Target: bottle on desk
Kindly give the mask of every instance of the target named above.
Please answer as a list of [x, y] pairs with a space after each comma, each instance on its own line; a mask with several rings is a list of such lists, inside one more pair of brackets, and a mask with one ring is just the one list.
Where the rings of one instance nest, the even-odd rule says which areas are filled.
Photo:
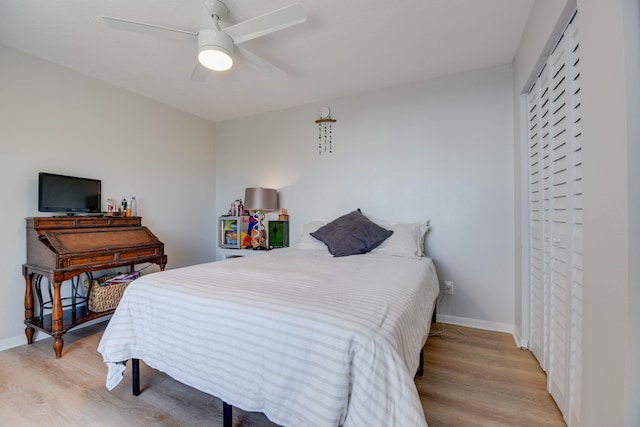
[[106, 212], [112, 213], [116, 211], [116, 205], [112, 198], [108, 197], [110, 198], [107, 198]]
[[129, 203], [128, 207], [127, 216], [137, 216], [137, 201], [135, 196], [132, 196]]

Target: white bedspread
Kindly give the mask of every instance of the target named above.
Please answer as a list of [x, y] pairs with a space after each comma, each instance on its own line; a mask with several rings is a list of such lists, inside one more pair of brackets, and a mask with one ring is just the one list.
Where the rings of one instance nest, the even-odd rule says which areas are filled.
[[111, 389], [119, 383], [125, 368], [118, 362], [136, 358], [182, 382], [244, 410], [263, 412], [271, 420], [284, 426], [377, 426], [392, 427], [427, 426], [414, 380], [419, 361], [418, 356], [427, 336], [434, 301], [438, 292], [438, 282], [433, 264], [429, 258], [415, 259], [373, 254], [334, 258], [328, 252], [287, 248], [259, 255], [165, 271], [141, 277], [128, 287], [102, 338], [98, 348], [108, 366], [107, 388]]

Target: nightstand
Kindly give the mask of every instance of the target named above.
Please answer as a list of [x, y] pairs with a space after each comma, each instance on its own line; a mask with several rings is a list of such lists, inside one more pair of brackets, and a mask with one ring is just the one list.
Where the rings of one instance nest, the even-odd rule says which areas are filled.
[[248, 256], [252, 256], [266, 253], [267, 251], [262, 250], [244, 249], [236, 249], [222, 248], [218, 248], [218, 252], [222, 260], [229, 258], [241, 257]]

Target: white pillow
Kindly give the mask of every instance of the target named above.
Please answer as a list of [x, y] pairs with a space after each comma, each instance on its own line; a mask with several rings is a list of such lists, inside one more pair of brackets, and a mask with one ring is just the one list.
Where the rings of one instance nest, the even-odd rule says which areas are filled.
[[422, 223], [408, 223], [386, 224], [378, 224], [394, 233], [379, 246], [370, 252], [374, 253], [383, 254], [411, 258], [419, 258], [425, 256], [424, 244], [425, 240], [425, 236], [429, 228], [429, 221]]
[[321, 227], [327, 224], [329, 221], [319, 220], [313, 220], [313, 221], [303, 226], [302, 234], [298, 242], [295, 246], [296, 249], [308, 250], [312, 250], [323, 249], [328, 251], [327, 245], [309, 234], [317, 231]]

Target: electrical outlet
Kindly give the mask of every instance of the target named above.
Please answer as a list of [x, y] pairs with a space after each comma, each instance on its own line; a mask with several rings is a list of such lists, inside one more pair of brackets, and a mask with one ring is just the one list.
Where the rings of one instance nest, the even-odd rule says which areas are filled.
[[444, 293], [447, 295], [453, 295], [454, 293], [454, 285], [453, 281], [445, 281], [444, 284]]

